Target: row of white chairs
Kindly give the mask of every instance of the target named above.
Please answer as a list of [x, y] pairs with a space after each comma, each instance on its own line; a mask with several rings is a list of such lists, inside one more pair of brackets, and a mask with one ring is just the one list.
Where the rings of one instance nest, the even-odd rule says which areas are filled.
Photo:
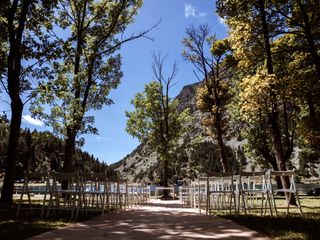
[[[47, 218], [52, 213], [59, 211], [69, 211], [71, 214], [71, 218], [77, 218], [80, 211], [86, 214], [90, 211], [99, 212], [103, 215], [106, 211], [109, 215], [112, 209], [116, 211], [121, 211], [134, 205], [138, 205], [146, 203], [149, 197], [148, 188], [141, 184], [131, 183], [118, 177], [110, 180], [105, 172], [97, 173], [63, 173], [59, 172], [45, 173], [35, 173], [25, 172], [25, 175], [22, 186], [19, 192], [20, 196], [18, 203], [17, 211], [16, 215], [19, 216], [21, 209], [25, 208], [32, 211], [35, 207], [34, 202], [35, 198], [32, 199], [32, 196], [42, 196], [37, 200], [43, 203], [38, 206], [41, 210], [41, 218], [46, 214]], [[25, 197], [27, 197], [27, 204], [25, 204]]]
[[[180, 194], [180, 198], [183, 203], [190, 204], [193, 208], [198, 208], [199, 212], [205, 209], [206, 214], [210, 215], [216, 211], [228, 211], [231, 215], [232, 211], [238, 214], [242, 212], [246, 214], [249, 212], [260, 212], [261, 215], [266, 214], [268, 210], [272, 216], [274, 213], [278, 216], [279, 208], [286, 208], [286, 214], [289, 214], [290, 208], [297, 207], [301, 215], [303, 214], [297, 189], [294, 181], [295, 171], [277, 171], [267, 170], [269, 171], [247, 172], [241, 172], [240, 174], [224, 173], [212, 173], [201, 177], [195, 181], [191, 182], [190, 186], [181, 188]], [[285, 197], [285, 206], [277, 206], [276, 195], [283, 194]], [[278, 188], [276, 181], [276, 178], [280, 178], [282, 183], [286, 182], [283, 187]], [[293, 197], [297, 205], [293, 207], [290, 203]]]

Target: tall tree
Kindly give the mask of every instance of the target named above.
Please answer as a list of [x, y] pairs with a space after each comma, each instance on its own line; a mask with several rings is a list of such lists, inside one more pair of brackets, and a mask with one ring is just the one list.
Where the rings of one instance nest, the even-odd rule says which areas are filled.
[[186, 130], [184, 126], [188, 118], [188, 109], [187, 109], [179, 113], [177, 107], [179, 101], [171, 99], [169, 91], [173, 85], [173, 81], [177, 73], [177, 65], [173, 64], [172, 70], [166, 78], [164, 74], [164, 59], [159, 52], [159, 54], [153, 54], [153, 62], [152, 66], [154, 74], [156, 80], [146, 85], [143, 93], [138, 93], [131, 102], [135, 106], [135, 110], [131, 112], [125, 112], [128, 119], [126, 129], [129, 134], [138, 138], [140, 142], [146, 144], [156, 151], [162, 165], [163, 174], [162, 177], [162, 182], [163, 186], [167, 187], [169, 178], [168, 174], [170, 161], [174, 161], [177, 148], [179, 145], [179, 139]]
[[[123, 38], [125, 29], [132, 21], [142, 4], [142, 0], [115, 0], [117, 1], [103, 0], [98, 1], [90, 0], [62, 0], [60, 4], [58, 23], [62, 31], [71, 34], [65, 39], [60, 38], [52, 30], [52, 35], [56, 37], [60, 42], [63, 49], [63, 61], [53, 66], [56, 71], [55, 79], [51, 81], [45, 81], [40, 84], [38, 90], [38, 98], [32, 109], [33, 113], [44, 119], [59, 133], [65, 137], [65, 156], [63, 168], [64, 172], [73, 172], [75, 165], [75, 153], [77, 136], [83, 133], [97, 133], [97, 129], [93, 126], [94, 120], [94, 116], [87, 116], [86, 113], [90, 110], [99, 110], [104, 106], [114, 103], [108, 97], [109, 92], [119, 84], [122, 74], [120, 69], [121, 63], [121, 56], [115, 53], [123, 43], [145, 36], [149, 30]], [[50, 113], [44, 113], [43, 102], [51, 107]]]
[[[3, 26], [0, 36], [0, 54], [1, 60], [0, 79], [3, 87], [10, 97], [11, 107], [10, 133], [8, 143], [7, 156], [5, 164], [5, 175], [1, 197], [1, 202], [6, 203], [11, 203], [12, 199], [15, 175], [15, 169], [17, 154], [18, 138], [19, 140], [22, 114], [24, 104], [21, 97], [22, 92], [29, 87], [28, 79], [41, 76], [46, 75], [44, 68], [42, 72], [34, 68], [42, 65], [45, 59], [42, 53], [51, 54], [48, 50], [49, 41], [45, 33], [45, 29], [49, 25], [51, 17], [53, 13], [53, 7], [56, 2], [47, 0], [43, 1], [37, 0], [6, 0], [1, 2], [0, 13], [0, 25]], [[22, 60], [28, 60], [33, 63], [22, 67]]]
[[[294, 120], [295, 108], [291, 99], [286, 98], [286, 91], [288, 91], [284, 80], [276, 69], [277, 64], [273, 51], [274, 42], [277, 38], [279, 28], [283, 26], [277, 25], [280, 15], [271, 12], [272, 4], [263, 0], [249, 1], [240, 1], [236, 0], [228, 1], [221, 0], [217, 2], [217, 8], [220, 16], [225, 18], [230, 28], [230, 41], [234, 51], [234, 55], [239, 61], [238, 67], [243, 68], [243, 73], [240, 86], [241, 90], [240, 97], [240, 112], [244, 119], [248, 124], [249, 130], [256, 128], [261, 129], [259, 133], [259, 140], [264, 139], [263, 149], [259, 148], [254, 150], [260, 151], [261, 155], [275, 168], [281, 170], [287, 170], [286, 164], [290, 158], [293, 150], [293, 142], [295, 130], [295, 124]], [[283, 186], [289, 187], [289, 180], [281, 177]], [[236, 13], [233, 11], [237, 9]]]
[[320, 99], [318, 95], [320, 88], [320, 57], [318, 53], [319, 49], [320, 31], [320, 10], [319, 1], [303, 1], [299, 0], [283, 1], [279, 0], [277, 1], [272, 1], [273, 5], [273, 11], [281, 16], [282, 27], [281, 31], [282, 45], [278, 52], [283, 56], [283, 50], [291, 53], [287, 57], [289, 73], [287, 77], [291, 77], [291, 81], [298, 83], [297, 79], [300, 79], [299, 84], [300, 91], [296, 94], [301, 98], [300, 104], [302, 111], [300, 120], [298, 126], [298, 132], [301, 138], [309, 143], [309, 147], [315, 149], [319, 149], [320, 119]]
[[[231, 170], [230, 164], [226, 156], [224, 138], [226, 134], [227, 122], [226, 106], [230, 97], [228, 91], [228, 78], [230, 78], [230, 73], [228, 73], [228, 65], [232, 57], [232, 56], [228, 54], [230, 51], [227, 40], [217, 40], [212, 36], [210, 34], [210, 28], [206, 25], [201, 25], [196, 29], [193, 25], [186, 30], [187, 37], [183, 38], [183, 44], [186, 49], [182, 54], [185, 59], [186, 60], [192, 63], [195, 68], [194, 72], [202, 84], [202, 86], [197, 89], [197, 106], [201, 111], [205, 113], [203, 123], [208, 130], [208, 134], [218, 143], [220, 160], [222, 166], [222, 170], [226, 172]], [[201, 78], [197, 75], [201, 74]]]

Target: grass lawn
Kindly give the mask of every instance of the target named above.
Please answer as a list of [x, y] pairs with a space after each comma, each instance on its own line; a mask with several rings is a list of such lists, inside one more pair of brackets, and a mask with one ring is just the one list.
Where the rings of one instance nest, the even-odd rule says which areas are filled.
[[[0, 240], [18, 240], [25, 239], [32, 236], [48, 231], [67, 226], [72, 223], [75, 223], [75, 221], [70, 221], [70, 216], [67, 214], [62, 214], [58, 217], [52, 217], [48, 218], [40, 219], [40, 211], [34, 210], [34, 213], [32, 214], [26, 210], [22, 210], [18, 218], [16, 218], [16, 206], [0, 206]], [[86, 217], [79, 217], [76, 221], [79, 222], [86, 220], [93, 216], [92, 214]]]
[[[248, 215], [246, 216], [242, 214], [238, 216], [232, 215], [222, 216], [246, 227], [261, 233], [273, 239], [285, 240], [298, 239], [320, 239], [320, 197], [315, 197], [301, 196], [301, 203], [304, 214], [303, 217], [299, 215], [297, 210], [291, 211], [294, 212], [287, 216], [284, 214], [285, 210], [279, 210], [283, 212], [277, 217], [273, 217], [269, 215], [265, 216], [256, 215]], [[276, 199], [280, 206], [282, 202], [283, 204], [283, 199]]]

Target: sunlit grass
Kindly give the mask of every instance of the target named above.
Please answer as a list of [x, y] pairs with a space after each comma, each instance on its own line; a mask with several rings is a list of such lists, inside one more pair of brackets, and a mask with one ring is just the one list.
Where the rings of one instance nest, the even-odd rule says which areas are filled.
[[[302, 217], [299, 213], [299, 209], [295, 208], [290, 209], [290, 213], [287, 217], [285, 214], [286, 210], [284, 209], [279, 209], [279, 217], [271, 216], [269, 211], [266, 216], [262, 216], [256, 213], [250, 212], [250, 215], [246, 215], [242, 214], [238, 215], [224, 215], [224, 217], [232, 220], [242, 225], [266, 235], [273, 239], [281, 240], [302, 239], [320, 239], [320, 197], [302, 196], [300, 199], [304, 215]], [[284, 207], [286, 203], [284, 199], [280, 197], [276, 199], [277, 206]]]

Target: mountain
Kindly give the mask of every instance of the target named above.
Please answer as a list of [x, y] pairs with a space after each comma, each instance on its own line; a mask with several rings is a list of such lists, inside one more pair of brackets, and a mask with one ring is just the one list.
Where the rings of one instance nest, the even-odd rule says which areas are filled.
[[[195, 178], [201, 173], [207, 172], [208, 170], [217, 171], [221, 170], [221, 168], [216, 145], [210, 138], [206, 137], [205, 130], [201, 125], [202, 113], [196, 108], [196, 90], [200, 85], [200, 83], [195, 83], [183, 87], [181, 91], [176, 97], [179, 102], [178, 109], [181, 111], [188, 108], [193, 119], [191, 123], [187, 123], [193, 125], [192, 131], [187, 133], [181, 141], [190, 143], [187, 148], [180, 149], [177, 153], [177, 158], [175, 161], [171, 161], [171, 176], [173, 181], [185, 178]], [[121, 176], [134, 181], [145, 180], [150, 180], [155, 182], [159, 181], [161, 173], [160, 164], [155, 153], [146, 145], [140, 144], [136, 149], [121, 160], [109, 166], [113, 170], [119, 172]], [[237, 141], [233, 141], [230, 147], [228, 142], [226, 146], [228, 160], [235, 163], [235, 167], [238, 168], [246, 163], [244, 156], [241, 150], [241, 144]], [[242, 159], [242, 163], [237, 163], [235, 159]], [[194, 139], [202, 139], [203, 140], [193, 143]]]
[[[180, 140], [188, 144], [186, 148], [180, 149], [177, 153], [177, 159], [171, 161], [171, 177], [173, 182], [183, 179], [191, 179], [209, 171], [220, 171], [221, 167], [217, 147], [214, 141], [206, 135], [205, 130], [201, 124], [202, 114], [196, 107], [196, 90], [200, 83], [196, 83], [182, 87], [181, 91], [176, 97], [179, 101], [178, 109], [181, 111], [188, 108], [193, 119], [191, 123], [194, 128]], [[118, 162], [109, 166], [110, 172], [118, 171], [121, 176], [133, 181], [145, 180], [154, 182], [158, 182], [161, 177], [161, 167], [156, 155], [147, 145], [140, 144], [135, 150]], [[246, 157], [243, 150], [246, 140], [240, 140], [235, 138], [225, 139], [227, 159], [233, 171], [245, 170], [249, 171], [258, 170], [265, 167], [264, 165], [259, 165], [259, 161]], [[287, 164], [288, 169], [297, 169], [301, 175], [308, 178], [320, 176], [320, 158], [313, 156], [308, 156], [300, 149], [296, 147], [290, 161]], [[196, 139], [201, 139], [198, 141], [193, 141]]]

